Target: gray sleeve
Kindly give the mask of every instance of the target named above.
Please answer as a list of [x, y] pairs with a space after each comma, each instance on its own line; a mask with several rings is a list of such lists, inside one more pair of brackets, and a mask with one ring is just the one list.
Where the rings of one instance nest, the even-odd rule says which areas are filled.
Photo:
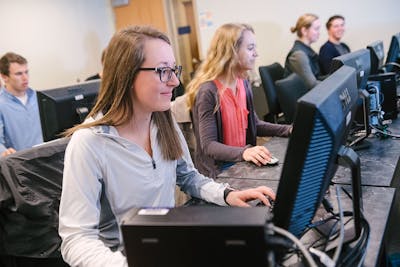
[[4, 152], [7, 148], [5, 146], [4, 128], [4, 126], [3, 120], [1, 117], [0, 119], [0, 153]]
[[263, 121], [256, 117], [257, 131], [257, 136], [271, 136], [288, 137], [290, 134], [290, 130], [292, 127], [291, 125], [281, 124], [272, 123]]
[[319, 82], [313, 73], [311, 68], [309, 59], [305, 53], [303, 51], [297, 50], [290, 55], [288, 59], [293, 72], [297, 73], [300, 77], [302, 77], [305, 83], [308, 88], [312, 88], [318, 84]]
[[62, 239], [61, 248], [61, 252], [65, 261], [71, 266], [87, 266], [106, 267], [113, 266], [128, 267], [127, 261], [124, 255], [119, 251], [112, 251], [99, 237], [99, 227], [101, 209], [100, 204], [100, 198], [102, 187], [99, 177], [101, 177], [101, 168], [98, 166], [104, 166], [104, 159], [92, 149], [101, 146], [98, 142], [87, 139], [88, 134], [83, 134], [78, 132], [74, 133], [69, 143], [65, 154], [63, 178], [62, 189], [59, 212], [59, 233]]
[[177, 168], [176, 172], [177, 178], [177, 184], [181, 190], [191, 196], [205, 200], [223, 206], [227, 205], [223, 197], [223, 193], [228, 184], [224, 183], [216, 183], [213, 179], [206, 177], [198, 172], [194, 166], [192, 161], [190, 155], [188, 148], [182, 133], [176, 124], [176, 128], [179, 134], [181, 141], [183, 152], [182, 158], [177, 161]]

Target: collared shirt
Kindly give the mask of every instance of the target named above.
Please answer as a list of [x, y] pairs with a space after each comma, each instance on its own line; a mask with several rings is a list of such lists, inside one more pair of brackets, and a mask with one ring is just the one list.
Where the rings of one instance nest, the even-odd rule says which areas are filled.
[[11, 147], [18, 151], [19, 150], [26, 149], [43, 142], [41, 125], [36, 93], [35, 91], [29, 88], [26, 93], [27, 93], [28, 99], [26, 105], [23, 105], [18, 98], [8, 92], [5, 88], [0, 88], [0, 153]]

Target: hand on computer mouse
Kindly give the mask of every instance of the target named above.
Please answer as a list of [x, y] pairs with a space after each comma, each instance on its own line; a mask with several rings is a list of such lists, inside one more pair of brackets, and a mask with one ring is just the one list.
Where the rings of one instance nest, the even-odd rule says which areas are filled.
[[267, 165], [275, 165], [279, 163], [279, 159], [273, 156], [272, 155], [269, 162], [267, 162]]
[[252, 162], [258, 166], [262, 166], [268, 164], [268, 162], [270, 162], [272, 156], [271, 154], [266, 147], [262, 146], [256, 146], [245, 149], [242, 156], [245, 161], [247, 161]]
[[255, 200], [258, 200], [262, 202], [267, 206], [271, 205], [268, 199], [275, 199], [276, 196], [274, 192], [271, 188], [264, 186], [259, 186], [259, 187], [242, 190], [238, 190], [232, 191], [227, 195], [226, 200], [227, 203], [232, 206], [250, 207], [251, 205], [247, 202]]
[[[273, 207], [275, 202], [273, 199], [267, 196], [268, 202], [269, 200], [269, 205], [267, 206], [272, 207]], [[260, 201], [257, 201], [255, 206], [257, 207], [262, 206], [266, 206], [265, 203], [259, 200]]]

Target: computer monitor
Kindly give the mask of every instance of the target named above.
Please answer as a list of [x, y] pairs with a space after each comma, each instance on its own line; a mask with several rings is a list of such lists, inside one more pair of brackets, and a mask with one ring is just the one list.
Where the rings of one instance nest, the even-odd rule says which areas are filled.
[[299, 238], [311, 222], [320, 206], [331, 180], [335, 173], [338, 165], [338, 156], [344, 148], [343, 145], [350, 127], [358, 95], [356, 72], [353, 67], [343, 66], [298, 100], [292, 134], [289, 141], [279, 184], [273, 212], [273, 221], [275, 225], [287, 230]]
[[396, 70], [400, 70], [399, 66], [398, 68], [395, 67], [396, 64], [400, 64], [400, 32], [392, 36], [390, 45], [387, 54], [387, 56], [385, 64], [385, 68], [387, 72], [391, 72], [396, 69]]
[[348, 137], [348, 144], [356, 149], [367, 148], [370, 144], [364, 140], [371, 134], [370, 121], [370, 96], [367, 89], [368, 79], [370, 75], [371, 63], [371, 52], [367, 49], [362, 49], [334, 58], [332, 62], [330, 72], [333, 73], [339, 69], [343, 65], [356, 68], [357, 86], [359, 90], [359, 97], [357, 101], [357, 106], [352, 124], [353, 124], [351, 131]]
[[69, 86], [61, 87], [47, 90], [37, 91], [37, 95], [41, 122], [44, 141], [49, 141], [58, 138], [62, 132], [71, 127], [82, 122], [90, 111], [94, 104], [97, 96], [100, 85], [100, 80], [94, 80]]
[[368, 78], [370, 74], [371, 64], [370, 53], [368, 49], [361, 49], [356, 51], [352, 52], [333, 58], [331, 65], [330, 73], [334, 72], [344, 65], [352, 67], [356, 70], [357, 82], [357, 87], [360, 89], [365, 89], [367, 84]]
[[370, 74], [377, 74], [382, 71], [382, 69], [384, 62], [385, 55], [383, 41], [379, 40], [372, 43], [367, 46], [367, 48], [370, 52], [370, 57], [371, 63]]

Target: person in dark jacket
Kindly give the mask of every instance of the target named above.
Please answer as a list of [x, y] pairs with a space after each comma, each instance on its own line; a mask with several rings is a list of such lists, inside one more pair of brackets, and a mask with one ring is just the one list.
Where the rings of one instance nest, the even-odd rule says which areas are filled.
[[308, 89], [315, 87], [318, 83], [318, 81], [323, 79], [320, 69], [319, 64], [318, 54], [312, 49], [310, 45], [318, 40], [320, 32], [320, 21], [317, 15], [311, 14], [304, 14], [298, 18], [296, 25], [291, 28], [291, 32], [297, 34], [298, 38], [289, 52], [286, 58], [285, 65], [285, 77], [289, 76], [292, 72], [298, 74], [304, 81]]
[[321, 46], [319, 53], [319, 61], [321, 69], [321, 74], [326, 75], [330, 73], [331, 63], [332, 59], [339, 56], [350, 52], [349, 46], [341, 41], [343, 37], [345, 30], [345, 18], [340, 15], [334, 15], [327, 20], [326, 26], [328, 33], [328, 41]]
[[259, 120], [254, 109], [251, 86], [247, 78], [247, 72], [254, 68], [256, 56], [258, 56], [254, 31], [249, 24], [227, 23], [217, 29], [210, 46], [207, 56], [198, 69], [193, 80], [188, 86], [188, 105], [192, 112], [194, 133], [196, 137], [195, 162], [197, 168], [204, 175], [215, 178], [222, 170], [233, 162], [244, 161], [252, 162], [259, 166], [267, 164], [271, 159], [272, 155], [265, 146], [256, 146], [256, 136], [289, 136], [291, 129], [291, 125], [281, 125], [269, 123]]

